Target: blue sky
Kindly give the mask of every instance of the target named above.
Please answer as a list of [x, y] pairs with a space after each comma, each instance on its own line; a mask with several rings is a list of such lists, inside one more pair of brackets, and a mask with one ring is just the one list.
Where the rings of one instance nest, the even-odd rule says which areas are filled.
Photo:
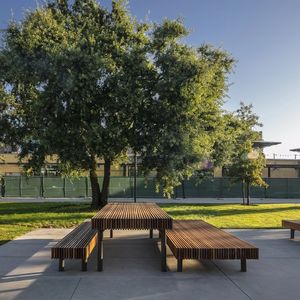
[[[278, 153], [287, 157], [293, 154], [288, 149], [300, 146], [300, 33], [300, 0], [184, 0], [129, 0], [130, 12], [139, 19], [148, 19], [155, 22], [160, 22], [164, 17], [173, 18], [182, 17], [186, 25], [191, 31], [186, 43], [193, 45], [199, 45], [206, 42], [225, 49], [230, 52], [237, 61], [234, 72], [230, 77], [231, 84], [225, 106], [229, 110], [237, 109], [240, 101], [253, 104], [255, 111], [261, 118], [265, 140], [281, 141], [282, 145], [275, 146], [265, 150], [267, 154]], [[36, 7], [37, 0], [0, 0], [0, 28], [5, 28], [13, 12], [15, 19], [21, 19], [25, 9]], [[110, 6], [110, 0], [102, 0], [103, 5]]]

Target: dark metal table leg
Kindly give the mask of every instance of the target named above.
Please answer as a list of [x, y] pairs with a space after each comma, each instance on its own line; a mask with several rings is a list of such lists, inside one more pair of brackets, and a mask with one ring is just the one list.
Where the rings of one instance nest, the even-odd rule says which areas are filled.
[[98, 233], [98, 262], [97, 269], [99, 272], [103, 271], [103, 230], [99, 230]]
[[88, 259], [84, 258], [82, 260], [82, 270], [83, 272], [87, 271], [87, 260]]
[[64, 259], [60, 258], [59, 261], [59, 271], [64, 271]]
[[182, 272], [183, 268], [183, 262], [182, 258], [177, 258], [177, 272]]
[[153, 229], [150, 229], [150, 233], [149, 236], [151, 240], [153, 237]]
[[247, 259], [243, 258], [241, 260], [241, 272], [246, 272], [247, 270], [246, 260]]
[[166, 272], [167, 271], [166, 258], [166, 236], [165, 229], [162, 229], [160, 230], [161, 234], [161, 270], [162, 272]]
[[110, 238], [113, 238], [113, 229], [111, 229], [110, 232]]
[[295, 229], [291, 229], [290, 234], [290, 238], [293, 239], [294, 239], [295, 235]]

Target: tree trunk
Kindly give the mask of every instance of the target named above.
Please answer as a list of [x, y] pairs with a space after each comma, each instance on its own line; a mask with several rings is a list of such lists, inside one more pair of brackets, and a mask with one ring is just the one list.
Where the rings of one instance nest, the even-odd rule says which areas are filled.
[[109, 191], [110, 178], [110, 174], [111, 162], [109, 159], [105, 159], [104, 166], [104, 176], [103, 180], [101, 193], [100, 198], [100, 204], [101, 206], [105, 206], [107, 203]]
[[247, 191], [246, 189], [247, 199], [247, 205], [250, 205], [250, 183], [248, 182], [246, 182], [246, 187]]
[[100, 189], [96, 172], [97, 165], [95, 157], [92, 157], [92, 165], [90, 171], [90, 178], [92, 193], [92, 202], [91, 206], [95, 208], [101, 207], [100, 206]]
[[245, 182], [243, 179], [242, 184], [242, 189], [243, 201], [243, 205], [245, 205]]

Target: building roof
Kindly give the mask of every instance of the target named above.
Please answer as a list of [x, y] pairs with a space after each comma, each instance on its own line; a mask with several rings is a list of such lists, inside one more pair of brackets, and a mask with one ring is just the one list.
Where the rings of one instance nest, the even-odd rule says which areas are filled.
[[290, 151], [296, 152], [300, 152], [300, 148], [296, 148], [294, 149], [290, 149]]
[[260, 141], [255, 141], [253, 142], [253, 146], [256, 148], [263, 148], [272, 146], [277, 145], [282, 143], [280, 142], [276, 142], [270, 141], [258, 140]]

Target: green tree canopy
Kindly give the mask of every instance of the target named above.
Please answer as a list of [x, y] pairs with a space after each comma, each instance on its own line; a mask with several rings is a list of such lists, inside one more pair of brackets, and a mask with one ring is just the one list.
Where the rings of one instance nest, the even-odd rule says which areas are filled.
[[[180, 39], [189, 34], [180, 20], [166, 20], [161, 24], [139, 23], [129, 14], [124, 1], [112, 1], [112, 10], [105, 9], [95, 0], [75, 0], [72, 4], [65, 0], [55, 0], [27, 14], [21, 23], [12, 22], [8, 28], [0, 54], [0, 81], [9, 98], [4, 114], [11, 142], [19, 145], [21, 150], [20, 157], [29, 156], [29, 165], [36, 171], [44, 164], [46, 155], [57, 155], [62, 166], [67, 170], [90, 170], [94, 205], [104, 205], [107, 199], [111, 163], [130, 148], [140, 153], [145, 173], [155, 169], [165, 193], [169, 195], [184, 176], [190, 176], [202, 160], [210, 156], [217, 138], [218, 126], [222, 119], [221, 106], [227, 87], [227, 75], [233, 65], [233, 59], [225, 52], [207, 45], [197, 48], [186, 45]], [[101, 194], [96, 175], [96, 158], [105, 159], [105, 172]]]
[[259, 121], [259, 117], [254, 113], [252, 105], [246, 105], [242, 102], [240, 108], [232, 114], [228, 114], [226, 118], [227, 122], [226, 130], [227, 134], [230, 134], [232, 138], [227, 142], [228, 150], [226, 153], [226, 166], [229, 176], [235, 181], [242, 181], [245, 185], [246, 191], [247, 203], [249, 206], [250, 198], [250, 186], [257, 186], [268, 187], [262, 177], [262, 173], [266, 163], [262, 149], [258, 148], [254, 148], [254, 142], [262, 139], [262, 133], [257, 129], [263, 125]]

